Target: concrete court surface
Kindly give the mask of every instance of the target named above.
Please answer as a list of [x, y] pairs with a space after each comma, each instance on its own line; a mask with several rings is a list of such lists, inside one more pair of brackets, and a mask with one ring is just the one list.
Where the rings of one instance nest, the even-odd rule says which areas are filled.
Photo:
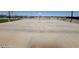
[[55, 18], [47, 19], [41, 18], [40, 20], [37, 18], [32, 19], [28, 18], [29, 19], [24, 19], [16, 21], [3, 23], [0, 23], [0, 47], [3, 48], [79, 48], [79, 24], [71, 23], [63, 21], [57, 20], [56, 18], [54, 19]]

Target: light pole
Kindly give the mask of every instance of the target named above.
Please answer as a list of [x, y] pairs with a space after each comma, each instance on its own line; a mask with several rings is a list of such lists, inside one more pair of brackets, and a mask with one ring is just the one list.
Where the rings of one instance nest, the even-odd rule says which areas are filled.
[[38, 12], [39, 17], [39, 21], [40, 20], [42, 13], [40, 12]]
[[13, 11], [11, 11], [11, 17], [13, 21]]
[[32, 16], [29, 14], [28, 13], [27, 18], [30, 18]]
[[8, 12], [8, 19], [9, 17], [8, 22], [10, 22], [11, 15], [9, 10]]
[[71, 11], [71, 18], [70, 22], [72, 22], [73, 15], [73, 11]]

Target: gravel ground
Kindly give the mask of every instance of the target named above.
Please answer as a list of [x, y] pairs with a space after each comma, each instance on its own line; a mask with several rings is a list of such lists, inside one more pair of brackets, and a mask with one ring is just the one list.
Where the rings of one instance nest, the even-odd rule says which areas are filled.
[[42, 18], [40, 19], [36, 18], [32, 19], [28, 18], [29, 19], [24, 19], [16, 21], [3, 23], [0, 24], [0, 47], [3, 48], [78, 48], [79, 46], [79, 24], [71, 23], [59, 20], [55, 18], [50, 18], [52, 19], [47, 18], [46, 20], [46, 18]]

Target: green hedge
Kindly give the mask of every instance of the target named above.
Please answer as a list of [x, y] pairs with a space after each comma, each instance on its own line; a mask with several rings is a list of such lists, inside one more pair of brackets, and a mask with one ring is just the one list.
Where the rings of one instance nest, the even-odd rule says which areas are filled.
[[7, 22], [8, 22], [8, 19], [0, 19], [0, 23]]
[[[0, 23], [8, 22], [8, 19], [0, 19]], [[14, 19], [10, 19], [10, 21], [16, 21]]]

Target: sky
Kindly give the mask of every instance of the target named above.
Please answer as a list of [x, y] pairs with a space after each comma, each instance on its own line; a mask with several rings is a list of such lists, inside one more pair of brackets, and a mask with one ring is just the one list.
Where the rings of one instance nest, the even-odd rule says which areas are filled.
[[[12, 11], [10, 12], [14, 14], [13, 15], [26, 16], [71, 16], [71, 11]], [[8, 15], [8, 11], [0, 11], [0, 15]], [[74, 11], [73, 14], [73, 16], [79, 16], [79, 11]]]

